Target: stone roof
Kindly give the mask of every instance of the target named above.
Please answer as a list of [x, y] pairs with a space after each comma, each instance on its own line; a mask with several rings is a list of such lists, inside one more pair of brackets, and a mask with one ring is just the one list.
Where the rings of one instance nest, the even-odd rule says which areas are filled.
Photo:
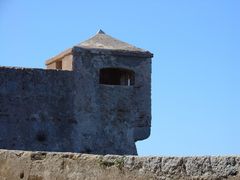
[[106, 34], [101, 30], [99, 30], [97, 34], [91, 38], [77, 45], [77, 47], [87, 48], [94, 49], [101, 49], [118, 50], [131, 51], [146, 52], [145, 50], [138, 48], [125, 42], [121, 41]]
[[142, 56], [147, 57], [151, 57], [154, 55], [148, 51], [145, 50], [134, 46], [122, 41], [121, 41], [106, 34], [101, 30], [99, 30], [96, 35], [95, 35], [89, 39], [78, 44], [73, 47], [68, 49], [64, 51], [58, 55], [46, 61], [46, 64], [49, 64], [60, 59], [65, 56], [71, 54], [73, 48], [75, 47], [87, 49], [95, 49], [99, 50], [117, 52], [118, 54], [127, 55]]

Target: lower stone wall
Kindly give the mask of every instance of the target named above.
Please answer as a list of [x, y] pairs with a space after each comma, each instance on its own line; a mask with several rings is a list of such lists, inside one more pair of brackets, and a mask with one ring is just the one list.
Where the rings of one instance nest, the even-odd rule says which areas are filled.
[[0, 149], [17, 149], [34, 151], [35, 150], [58, 151], [76, 151], [75, 142], [78, 140], [73, 132], [73, 128], [76, 126], [76, 122], [73, 116], [73, 72], [67, 71], [23, 68], [7, 67], [0, 67]]
[[236, 180], [240, 179], [239, 170], [240, 172], [240, 156], [210, 157], [211, 156], [197, 157], [139, 157], [137, 156], [95, 155], [71, 153], [35, 152], [0, 150], [0, 180], [7, 180], [19, 179], [30, 180], [65, 180], [98, 179], [103, 180], [114, 179], [156, 179], [169, 180], [175, 179], [194, 180], [192, 179], [211, 180], [217, 179], [220, 180], [225, 179]]

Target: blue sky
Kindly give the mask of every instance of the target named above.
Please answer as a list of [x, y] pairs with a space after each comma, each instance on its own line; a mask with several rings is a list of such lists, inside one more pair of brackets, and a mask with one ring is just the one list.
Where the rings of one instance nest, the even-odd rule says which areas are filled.
[[90, 0], [86, 1], [76, 0], [43, 0], [39, 1], [25, 0], [0, 0], [0, 66], [15, 66], [44, 68], [44, 61], [62, 51], [94, 35], [99, 28], [103, 29], [107, 34], [137, 46], [148, 50], [154, 53], [152, 68], [152, 132], [150, 138], [137, 143], [139, 155], [170, 155], [174, 156], [207, 155], [227, 155], [240, 154], [240, 37], [240, 1], [236, 0], [149, 0], [125, 0], [117, 1], [103, 0], [99, 1]]

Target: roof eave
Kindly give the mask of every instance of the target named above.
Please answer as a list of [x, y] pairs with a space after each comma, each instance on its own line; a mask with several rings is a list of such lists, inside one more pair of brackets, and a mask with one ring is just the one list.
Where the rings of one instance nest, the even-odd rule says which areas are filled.
[[153, 56], [153, 54], [151, 52], [147, 51], [132, 51], [124, 50], [118, 49], [120, 50], [114, 49], [109, 49], [93, 48], [88, 48], [77, 46], [75, 46], [72, 48], [74, 52], [79, 52], [83, 50], [84, 51], [89, 51], [94, 54], [109, 54], [119, 56], [132, 56], [137, 57], [152, 58]]
[[53, 63], [63, 58], [68, 55], [72, 54], [72, 52], [73, 48], [70, 48], [66, 50], [55, 56], [51, 58], [46, 61], [45, 60], [45, 65], [48, 65]]

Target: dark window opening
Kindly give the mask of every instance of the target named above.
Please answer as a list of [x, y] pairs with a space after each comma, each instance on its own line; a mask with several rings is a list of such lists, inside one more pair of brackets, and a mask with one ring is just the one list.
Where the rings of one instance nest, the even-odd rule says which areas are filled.
[[135, 73], [133, 71], [125, 69], [117, 68], [104, 68], [100, 70], [100, 84], [113, 85], [120, 85], [129, 86], [134, 85], [135, 77]]
[[56, 61], [56, 69], [60, 69], [61, 71], [62, 67], [62, 61]]

